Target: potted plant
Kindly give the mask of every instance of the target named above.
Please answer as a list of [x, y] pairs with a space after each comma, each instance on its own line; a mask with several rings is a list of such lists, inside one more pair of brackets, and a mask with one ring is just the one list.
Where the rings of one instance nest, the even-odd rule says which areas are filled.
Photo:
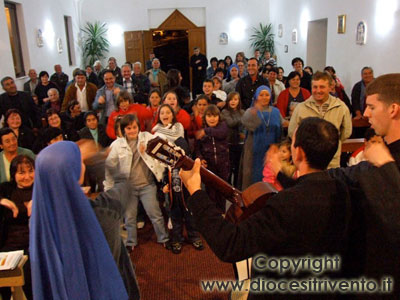
[[84, 65], [93, 65], [96, 60], [101, 60], [108, 53], [110, 44], [106, 37], [107, 30], [106, 23], [101, 23], [97, 21], [94, 23], [87, 22], [85, 28], [81, 29], [84, 34], [82, 46], [83, 58]]
[[260, 28], [254, 27], [252, 29], [253, 33], [250, 37], [251, 45], [252, 49], [254, 50], [258, 49], [262, 55], [267, 51], [269, 51], [273, 56], [274, 52], [274, 35], [272, 32], [272, 24], [264, 25], [260, 22], [259, 27]]

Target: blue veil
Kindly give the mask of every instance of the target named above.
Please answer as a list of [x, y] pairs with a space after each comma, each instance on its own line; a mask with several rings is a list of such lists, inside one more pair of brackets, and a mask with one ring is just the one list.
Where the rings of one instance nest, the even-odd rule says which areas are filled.
[[36, 160], [36, 168], [32, 214], [30, 222], [30, 255], [32, 274], [32, 286], [35, 299], [124, 299], [128, 298], [123, 282], [104, 235], [87, 197], [83, 193], [78, 182], [81, 170], [81, 155], [78, 146], [72, 142], [58, 142], [41, 151]]

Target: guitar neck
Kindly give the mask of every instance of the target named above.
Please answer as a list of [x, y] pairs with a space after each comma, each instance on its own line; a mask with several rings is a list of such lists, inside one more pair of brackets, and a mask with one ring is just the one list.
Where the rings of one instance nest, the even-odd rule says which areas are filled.
[[[236, 204], [240, 204], [241, 200], [241, 192], [216, 175], [212, 172], [205, 168], [201, 166], [200, 171], [201, 178], [203, 182], [207, 185], [212, 186], [225, 196], [227, 200], [231, 202]], [[185, 170], [190, 170], [193, 168], [194, 162], [192, 159], [186, 156], [182, 156], [177, 165], [177, 166]]]

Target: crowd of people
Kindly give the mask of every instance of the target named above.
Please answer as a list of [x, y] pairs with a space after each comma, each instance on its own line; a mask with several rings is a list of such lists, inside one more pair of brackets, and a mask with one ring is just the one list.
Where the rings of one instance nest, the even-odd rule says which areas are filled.
[[[138, 299], [138, 288], [128, 288], [136, 279], [129, 259], [121, 263], [124, 252], [132, 253], [138, 245], [138, 232], [145, 215], [150, 219], [160, 245], [175, 254], [180, 254], [185, 240], [197, 250], [205, 249], [199, 231], [222, 260], [235, 262], [262, 252], [280, 255], [315, 254], [336, 251], [346, 257], [344, 239], [338, 237], [318, 248], [330, 231], [318, 231], [319, 240], [292, 252], [300, 242], [294, 235], [308, 229], [319, 212], [306, 212], [311, 224], [302, 223], [295, 231], [296, 214], [302, 214], [290, 208], [281, 212], [294, 223], [282, 228], [278, 217], [273, 212], [283, 199], [295, 207], [304, 207], [303, 201], [312, 207], [316, 203], [297, 196], [307, 189], [315, 191], [323, 201], [335, 198], [343, 200], [340, 205], [348, 212], [351, 195], [325, 173], [313, 176], [290, 190], [294, 180], [314, 171], [341, 167], [341, 143], [350, 137], [363, 137], [366, 131], [368, 138], [367, 147], [373, 143], [382, 144], [382, 139], [374, 140], [372, 136], [387, 136], [380, 128], [368, 129], [374, 106], [366, 100], [371, 95], [382, 93], [368, 90], [374, 79], [372, 67], [363, 67], [360, 81], [353, 86], [350, 100], [334, 68], [330, 66], [315, 72], [298, 57], [292, 60], [293, 70], [286, 76], [269, 52], [261, 53], [257, 50], [248, 60], [242, 51], [233, 59], [227, 55], [225, 59], [211, 58], [209, 67], [206, 57], [197, 46], [190, 60], [192, 71], [192, 89], [181, 85], [182, 75], [178, 69], [162, 70], [159, 58], [153, 57], [144, 71], [140, 62], [127, 62], [119, 68], [115, 58], [109, 57], [107, 67], [103, 69], [99, 61], [83, 70], [75, 68], [71, 80], [59, 64], [54, 66], [55, 74], [31, 70], [23, 91], [18, 91], [14, 79], [8, 76], [0, 80], [4, 93], [0, 95], [0, 114], [5, 119], [0, 133], [1, 158], [0, 163], [1, 251], [21, 249], [32, 255], [32, 276], [61, 269], [60, 265], [42, 271], [34, 262], [49, 264], [51, 259], [42, 255], [46, 245], [36, 245], [37, 239], [47, 235], [46, 242], [57, 244], [52, 255], [63, 250], [56, 235], [67, 235], [67, 231], [59, 227], [49, 211], [40, 200], [56, 208], [54, 184], [48, 182], [51, 174], [46, 158], [60, 161], [54, 165], [68, 169], [68, 158], [60, 159], [70, 153], [75, 175], [69, 179], [59, 172], [54, 175], [61, 184], [68, 184], [65, 180], [82, 181], [100, 196], [96, 203], [101, 207], [105, 199], [124, 203], [118, 211], [118, 227], [123, 218], [128, 237], [122, 245], [120, 238], [105, 236], [112, 253], [104, 248], [105, 240], [98, 253], [116, 261], [123, 280], [115, 279], [115, 271], [110, 273], [115, 280], [115, 295], [127, 296], [120, 289], [124, 284], [130, 299]], [[241, 191], [263, 180], [283, 193], [263, 212], [271, 217], [271, 228], [261, 239], [276, 241], [276, 247], [247, 243], [248, 239], [258, 240], [266, 217], [253, 220], [260, 226], [250, 232], [242, 226], [234, 241], [230, 241], [235, 228], [222, 219], [228, 208], [225, 196], [215, 186], [205, 185], [205, 192], [197, 193], [201, 187], [198, 179], [193, 180], [201, 165]], [[146, 154], [146, 143], [155, 136], [159, 136], [180, 147], [187, 156], [198, 159], [193, 170], [180, 177], [180, 169], [168, 167]], [[75, 147], [59, 141], [79, 142], [90, 139], [96, 149], [104, 153], [104, 159], [87, 159], [82, 149], [82, 166]], [[95, 214], [85, 212], [70, 230], [80, 231], [86, 215], [93, 223], [97, 219], [104, 231], [103, 225], [112, 220], [101, 221], [102, 215], [92, 203]], [[328, 205], [320, 216], [322, 225], [342, 228], [351, 214], [324, 224], [331, 209]], [[24, 289], [28, 299], [32, 299], [31, 270], [28, 263], [25, 275], [27, 279]], [[34, 279], [34, 290], [43, 295], [54, 292], [43, 282]], [[90, 244], [80, 236], [64, 242], [71, 242], [70, 251], [78, 243], [86, 252]], [[61, 218], [63, 211], [58, 207], [55, 212], [65, 226], [72, 218], [71, 214]], [[206, 213], [207, 202], [200, 203], [196, 198], [210, 198], [215, 208]], [[49, 222], [57, 228], [57, 232], [49, 233], [42, 222]], [[217, 233], [208, 218], [216, 220], [222, 230]], [[129, 193], [121, 191], [121, 178], [129, 185]], [[65, 202], [73, 196], [66, 190], [61, 192]], [[88, 294], [75, 293], [83, 297], [94, 291], [93, 287], [85, 287]], [[9, 291], [2, 289], [3, 300], [9, 298]], [[274, 230], [285, 234], [285, 239], [276, 237]], [[335, 178], [346, 175], [332, 169]], [[366, 157], [357, 157], [357, 163], [368, 158], [368, 150]], [[32, 213], [34, 221], [29, 229], [29, 218]], [[75, 190], [73, 194], [82, 198], [81, 191]], [[41, 167], [43, 174], [34, 175]], [[82, 212], [91, 205], [82, 205]], [[35, 156], [40, 162], [35, 168]], [[96, 258], [86, 266], [97, 263]], [[65, 290], [71, 287], [63, 282]], [[183, 236], [185, 226], [187, 237]], [[231, 247], [224, 247], [222, 241]]]

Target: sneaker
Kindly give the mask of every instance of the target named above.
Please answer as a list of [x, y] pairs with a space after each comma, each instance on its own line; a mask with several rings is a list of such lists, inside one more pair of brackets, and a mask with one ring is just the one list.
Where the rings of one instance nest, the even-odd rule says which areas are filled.
[[144, 221], [141, 221], [137, 222], [137, 229], [141, 229], [144, 228], [145, 224], [145, 222]]
[[169, 241], [162, 243], [163, 247], [168, 250], [171, 250], [172, 249], [171, 242]]
[[177, 243], [173, 243], [172, 246], [172, 252], [175, 254], [180, 254], [182, 250], [182, 244], [178, 242]]
[[203, 250], [204, 248], [203, 244], [201, 240], [197, 240], [199, 241], [196, 241], [192, 243], [193, 247], [197, 250]]

